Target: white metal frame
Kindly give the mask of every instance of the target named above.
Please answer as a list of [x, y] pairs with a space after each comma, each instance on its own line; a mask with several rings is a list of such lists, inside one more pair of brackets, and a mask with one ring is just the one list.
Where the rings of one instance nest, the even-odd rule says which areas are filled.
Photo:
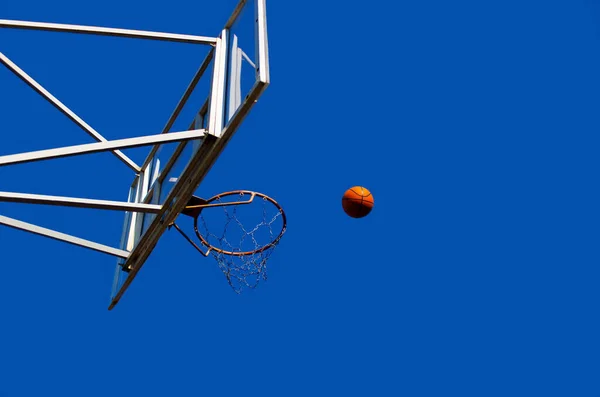
[[[186, 131], [122, 139], [109, 141], [53, 95], [4, 54], [0, 51], [0, 63], [13, 73], [98, 142], [86, 144], [0, 156], [0, 167], [23, 163], [108, 151], [113, 153], [139, 176], [143, 169], [118, 149], [157, 145], [170, 142], [182, 142], [202, 138], [208, 133], [205, 129], [191, 129]], [[0, 19], [0, 28], [11, 28], [100, 35], [211, 45], [217, 42], [217, 38], [146, 31], [48, 23], [7, 20]], [[126, 203], [104, 200], [86, 199], [11, 192], [0, 192], [0, 202], [10, 202], [125, 211], [137, 213], [159, 213], [163, 206], [154, 204], [136, 203]], [[80, 238], [4, 216], [0, 216], [0, 224], [94, 250], [126, 259], [131, 255], [129, 251], [110, 247]], [[203, 62], [195, 78], [196, 82], [208, 66], [210, 60]], [[182, 98], [183, 102], [190, 96], [191, 90]], [[182, 103], [177, 107], [183, 107]]]
[[94, 242], [69, 235], [35, 225], [24, 222], [11, 218], [3, 216], [0, 216], [0, 224], [17, 229], [29, 232], [64, 242], [91, 249], [100, 252], [124, 258], [128, 257], [130, 253], [126, 251], [104, 245]]
[[46, 23], [11, 20], [4, 20], [0, 19], [0, 27], [7, 28], [14, 28], [35, 30], [39, 30], [85, 34], [102, 35], [120, 37], [166, 41], [196, 44], [214, 44], [217, 38], [188, 35], [146, 31], [100, 27], [66, 24]]
[[[0, 167], [21, 163], [107, 151], [111, 152], [137, 174], [130, 188], [128, 202], [123, 202], [11, 192], [0, 192], [0, 202], [10, 202], [125, 211], [126, 215], [120, 248], [114, 248], [0, 215], [0, 224], [118, 257], [117, 274], [124, 271], [128, 274], [125, 282], [120, 286], [116, 276], [109, 311], [116, 305], [147, 259], [161, 236], [182, 210], [240, 125], [269, 83], [268, 44], [266, 30], [266, 0], [241, 0], [218, 37], [211, 37], [89, 26], [9, 20], [0, 20], [0, 28], [9, 28], [100, 35], [205, 45], [212, 46], [160, 134], [109, 141], [61, 102], [0, 51], [0, 62], [94, 139], [96, 143], [85, 144], [4, 156], [0, 156]], [[257, 80], [248, 95], [242, 99], [239, 85], [239, 69], [242, 56], [255, 66], [241, 49], [236, 48], [235, 60], [229, 59], [230, 31], [242, 11], [252, 1], [255, 5], [257, 41], [256, 57], [258, 65]], [[213, 63], [210, 96], [187, 131], [169, 132], [201, 78]], [[159, 189], [170, 169], [189, 140], [193, 141], [194, 154], [163, 204], [158, 203]], [[144, 162], [139, 166], [118, 149], [145, 146], [153, 146]], [[155, 164], [154, 158], [160, 145], [168, 142], [179, 142], [179, 146], [166, 164]], [[154, 214], [143, 234], [143, 214]], [[224, 119], [228, 108], [228, 118]]]

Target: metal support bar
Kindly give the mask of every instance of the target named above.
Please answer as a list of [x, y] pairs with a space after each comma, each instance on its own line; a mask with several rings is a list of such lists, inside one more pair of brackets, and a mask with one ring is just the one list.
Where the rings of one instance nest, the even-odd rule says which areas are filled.
[[130, 148], [142, 146], [153, 145], [159, 143], [183, 141], [201, 138], [206, 134], [206, 129], [198, 129], [196, 130], [186, 131], [132, 138], [72, 146], [60, 148], [44, 150], [5, 156], [0, 156], [0, 166], [50, 159], [106, 151], [112, 151], [118, 148]]
[[199, 253], [206, 257], [208, 257], [209, 254], [212, 249], [209, 247], [205, 253], [188, 235], [183, 232], [175, 222], [173, 222], [172, 225]]
[[28, 223], [4, 216], [0, 216], [0, 224], [10, 227], [50, 238], [104, 253], [123, 258], [128, 258], [130, 254], [129, 252], [83, 239]]
[[230, 16], [224, 27], [224, 29], [230, 29], [234, 24], [242, 11], [243, 11], [244, 7], [248, 1], [249, 0], [240, 0], [236, 7]]
[[267, 27], [266, 0], [257, 0], [256, 3], [257, 25], [257, 32], [258, 36], [257, 41], [257, 55], [259, 79], [262, 83], [267, 85], [270, 84], [269, 55], [268, 47]]
[[254, 69], [257, 69], [257, 67], [256, 65], [249, 57], [244, 51], [240, 50], [243, 57]]
[[177, 42], [196, 44], [212, 44], [216, 43], [216, 38], [210, 37], [180, 34], [124, 29], [64, 24], [35, 22], [12, 20], [0, 20], [0, 27], [50, 31], [110, 36], [143, 39]]
[[216, 52], [214, 64], [214, 78], [212, 84], [208, 128], [208, 133], [213, 136], [220, 137], [223, 129], [225, 92], [226, 76], [226, 72], [228, 32], [227, 30], [223, 30], [221, 34], [221, 45], [217, 44], [215, 51]]
[[130, 203], [114, 201], [90, 199], [67, 197], [44, 195], [9, 192], [0, 192], [0, 202], [11, 202], [31, 204], [40, 204], [60, 206], [97, 209], [126, 211], [148, 213], [156, 213], [160, 212], [162, 205], [135, 203]]
[[[33, 89], [56, 107], [60, 111], [96, 140], [100, 142], [106, 142], [107, 140], [72, 111], [45, 89], [38, 83], [15, 64], [10, 59], [0, 52], [0, 63], [4, 64], [9, 69]], [[120, 151], [114, 151], [114, 154], [122, 160], [127, 165], [137, 173], [142, 169], [132, 160]]]

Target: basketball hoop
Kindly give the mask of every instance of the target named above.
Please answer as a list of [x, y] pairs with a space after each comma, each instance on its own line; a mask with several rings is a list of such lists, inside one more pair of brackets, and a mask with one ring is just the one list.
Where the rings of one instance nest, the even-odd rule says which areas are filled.
[[[244, 287], [255, 288], [261, 280], [267, 279], [266, 266], [267, 262], [286, 231], [287, 222], [284, 210], [275, 200], [261, 193], [244, 190], [238, 190], [219, 194], [207, 200], [194, 196], [181, 213], [192, 218], [194, 230], [200, 242], [200, 246], [191, 240], [175, 222], [171, 225], [205, 257], [212, 255], [227, 278], [228, 282], [235, 292], [240, 293]], [[215, 229], [215, 224], [224, 225], [221, 233], [210, 232]], [[223, 211], [208, 211], [220, 207]]]

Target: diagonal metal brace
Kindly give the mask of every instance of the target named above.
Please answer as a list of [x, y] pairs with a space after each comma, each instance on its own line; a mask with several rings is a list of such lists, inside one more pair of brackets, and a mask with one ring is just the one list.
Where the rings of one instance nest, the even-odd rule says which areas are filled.
[[[0, 51], [0, 62], [4, 65], [35, 91], [43, 97], [97, 141], [103, 142], [108, 140], [95, 130], [82, 119], [49, 92], [25, 72], [21, 69], [2, 53]], [[137, 173], [141, 171], [141, 168], [132, 160], [123, 153], [117, 150], [112, 152], [128, 166]]]

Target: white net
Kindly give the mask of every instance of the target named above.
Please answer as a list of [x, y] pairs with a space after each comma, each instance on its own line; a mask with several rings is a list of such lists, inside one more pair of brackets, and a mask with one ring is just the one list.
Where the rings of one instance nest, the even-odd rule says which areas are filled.
[[204, 255], [211, 255], [216, 261], [231, 287], [236, 293], [240, 293], [246, 288], [254, 288], [263, 280], [267, 280], [267, 263], [281, 239], [286, 230], [286, 217], [278, 203], [266, 196], [252, 192], [243, 191], [222, 194], [205, 202], [206, 207], [194, 214], [194, 230], [204, 250], [193, 242], [175, 225], [178, 231]]

